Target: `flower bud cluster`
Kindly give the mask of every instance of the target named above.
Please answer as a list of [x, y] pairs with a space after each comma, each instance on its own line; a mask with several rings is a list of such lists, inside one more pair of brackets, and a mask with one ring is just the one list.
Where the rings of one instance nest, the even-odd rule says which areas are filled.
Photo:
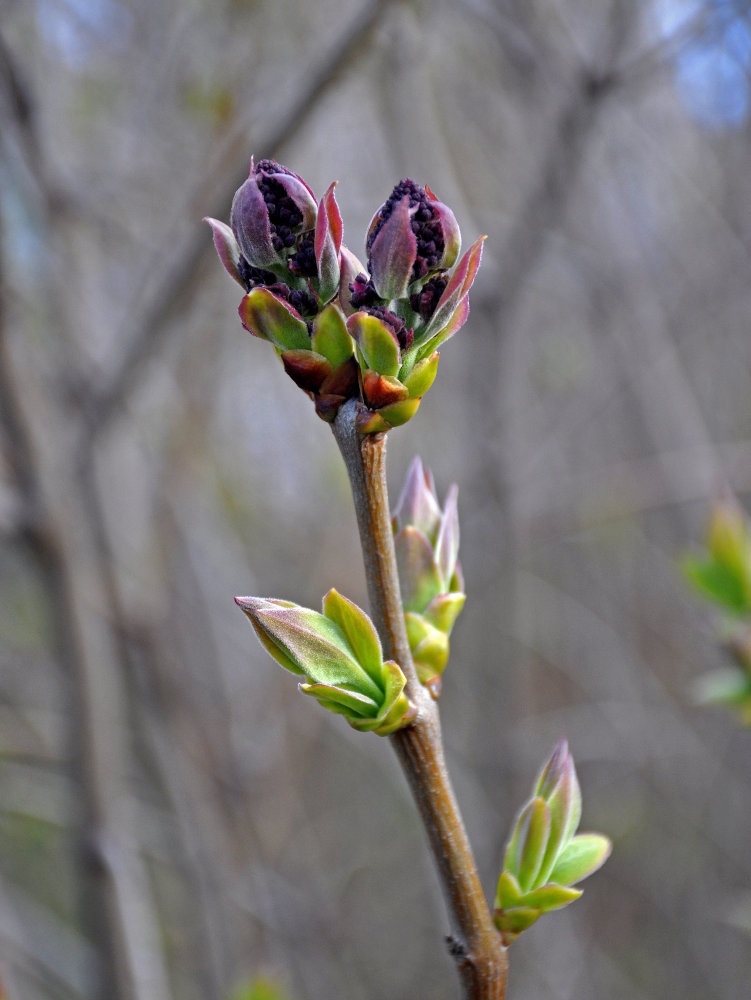
[[249, 619], [261, 643], [275, 660], [288, 670], [305, 678], [299, 689], [304, 693], [316, 698], [322, 706], [337, 714], [342, 714], [354, 729], [385, 736], [408, 724], [415, 714], [405, 694], [406, 678], [395, 661], [383, 661], [381, 645], [371, 620], [359, 607], [332, 589], [323, 599], [323, 614], [287, 601], [253, 597], [236, 597], [236, 602]]
[[465, 604], [464, 583], [458, 559], [459, 535], [456, 485], [450, 488], [443, 509], [439, 505], [432, 476], [417, 456], [410, 466], [404, 488], [393, 516], [393, 526], [401, 592], [408, 638], [418, 676], [436, 699], [440, 695], [442, 674], [450, 654], [449, 637], [455, 621]]
[[255, 336], [272, 341], [290, 377], [312, 397], [319, 417], [332, 422], [344, 401], [358, 399], [357, 427], [362, 434], [386, 431], [411, 419], [435, 377], [439, 356], [437, 348], [463, 325], [469, 312], [468, 294], [480, 263], [483, 237], [474, 243], [451, 273], [459, 257], [461, 237], [454, 213], [425, 188], [408, 179], [400, 182], [372, 219], [366, 239], [368, 272], [342, 241], [342, 222], [331, 184], [319, 203], [303, 179], [273, 160], [251, 161], [249, 177], [234, 195], [229, 225], [209, 218], [220, 261], [246, 293], [239, 310], [244, 327]]
[[498, 882], [493, 920], [507, 946], [543, 914], [562, 907], [579, 898], [582, 892], [572, 887], [598, 869], [612, 852], [609, 838], [599, 834], [576, 834], [581, 814], [581, 794], [573, 760], [565, 740], [560, 740], [538, 777], [530, 798], [519, 813], [505, 852], [504, 867]]

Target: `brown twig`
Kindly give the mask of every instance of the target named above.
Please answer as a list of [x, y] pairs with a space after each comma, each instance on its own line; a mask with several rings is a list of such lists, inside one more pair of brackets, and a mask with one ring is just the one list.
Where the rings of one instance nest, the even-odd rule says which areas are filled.
[[395, 733], [391, 739], [424, 823], [454, 927], [449, 946], [461, 976], [465, 1000], [502, 1000], [505, 994], [507, 958], [491, 917], [445, 763], [437, 705], [418, 681], [413, 665], [404, 622], [386, 485], [386, 434], [361, 436], [355, 427], [356, 401], [343, 405], [332, 427], [349, 475], [360, 534], [372, 616], [384, 647], [385, 657], [397, 660], [408, 679], [407, 692], [418, 713], [413, 724]]

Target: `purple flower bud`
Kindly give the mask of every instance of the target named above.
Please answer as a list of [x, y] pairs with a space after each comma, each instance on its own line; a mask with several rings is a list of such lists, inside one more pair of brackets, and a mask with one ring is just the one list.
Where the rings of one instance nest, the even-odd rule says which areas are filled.
[[337, 293], [340, 283], [340, 255], [343, 231], [341, 216], [334, 195], [335, 181], [330, 186], [322, 198], [318, 208], [314, 245], [316, 270], [319, 291], [322, 301], [327, 302]]
[[365, 312], [382, 320], [385, 324], [391, 328], [398, 342], [401, 351], [406, 352], [412, 345], [414, 338], [414, 334], [412, 329], [407, 327], [405, 321], [394, 313], [382, 307], [366, 308]]
[[251, 266], [266, 269], [285, 265], [286, 259], [298, 251], [297, 241], [300, 235], [314, 229], [317, 210], [316, 201], [310, 189], [299, 176], [272, 160], [264, 159], [255, 164], [252, 157], [249, 177], [234, 195], [231, 212], [231, 227], [243, 255]]
[[458, 257], [461, 241], [458, 224], [452, 211], [435, 197], [429, 189], [421, 187], [408, 178], [395, 186], [390, 196], [371, 221], [366, 242], [369, 268], [374, 286], [379, 296], [387, 300], [406, 297], [409, 286], [431, 274], [451, 267]]

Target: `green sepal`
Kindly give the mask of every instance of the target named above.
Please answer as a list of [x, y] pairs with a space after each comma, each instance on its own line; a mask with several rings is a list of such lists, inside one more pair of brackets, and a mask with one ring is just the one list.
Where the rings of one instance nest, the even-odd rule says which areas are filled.
[[525, 930], [535, 923], [541, 914], [539, 910], [533, 907], [522, 906], [509, 909], [495, 911], [493, 918], [496, 928], [500, 931], [503, 944], [508, 946]]
[[411, 649], [413, 650], [422, 640], [431, 635], [434, 630], [434, 626], [426, 620], [424, 616], [417, 612], [405, 612], [405, 622], [408, 640]]
[[372, 411], [364, 407], [357, 412], [355, 420], [356, 428], [360, 434], [367, 434], [384, 433], [390, 430], [391, 426], [381, 415], [379, 411]]
[[439, 358], [439, 354], [436, 350], [431, 356], [420, 361], [401, 379], [407, 389], [411, 398], [422, 397], [432, 385], [436, 377]]
[[494, 905], [496, 909], [505, 909], [514, 907], [520, 904], [522, 897], [522, 893], [517, 880], [511, 872], [504, 870], [501, 874], [497, 887], [495, 904]]
[[565, 886], [570, 886], [582, 880], [601, 867], [610, 855], [612, 848], [611, 842], [607, 837], [597, 834], [582, 834], [574, 837], [560, 853], [550, 875], [550, 881]]
[[389, 735], [410, 722], [413, 714], [408, 700], [404, 690], [406, 686], [406, 678], [397, 663], [393, 661], [386, 661], [383, 665], [384, 697], [380, 710], [375, 718], [361, 721], [355, 720], [350, 722], [354, 729], [361, 731], [370, 731], [382, 736]]
[[327, 358], [335, 370], [354, 354], [354, 344], [347, 330], [344, 314], [338, 305], [332, 302], [324, 308], [314, 321], [311, 342], [312, 349]]
[[577, 900], [582, 894], [582, 890], [552, 883], [548, 883], [526, 894], [523, 901], [525, 905], [534, 907], [544, 913], [559, 909]]
[[310, 349], [310, 339], [305, 321], [293, 308], [265, 287], [256, 287], [244, 297], [239, 308], [240, 317], [245, 328], [254, 335], [270, 341], [280, 350]]
[[467, 598], [464, 593], [452, 592], [439, 594], [429, 602], [423, 613], [424, 618], [437, 629], [449, 635], [458, 616], [463, 608]]
[[381, 646], [375, 627], [367, 614], [355, 604], [332, 588], [323, 598], [323, 614], [339, 627], [346, 637], [360, 665], [379, 688], [383, 688], [382, 670], [383, 658]]
[[442, 582], [440, 574], [435, 563], [433, 549], [425, 535], [417, 528], [407, 525], [395, 535], [395, 546], [399, 571], [400, 586], [404, 611], [416, 611], [421, 613], [442, 590]]
[[394, 332], [378, 318], [358, 311], [347, 319], [347, 329], [357, 344], [365, 363], [365, 367], [385, 375], [394, 376], [398, 374], [401, 361], [399, 345]]
[[326, 707], [334, 710], [331, 705], [337, 706], [336, 710], [349, 717], [352, 713], [359, 718], [371, 718], [378, 710], [378, 704], [371, 698], [356, 691], [349, 690], [342, 687], [318, 683], [306, 684], [299, 684], [300, 692], [315, 697]]
[[550, 811], [546, 802], [541, 797], [535, 797], [521, 814], [519, 824], [520, 834], [516, 849], [517, 866], [514, 870], [523, 893], [536, 886], [536, 879], [544, 858], [550, 830]]
[[405, 386], [396, 378], [392, 376], [382, 375], [368, 368], [362, 375], [362, 387], [365, 400], [369, 408], [381, 411], [385, 407], [408, 398], [408, 392]]
[[381, 408], [379, 412], [382, 418], [387, 422], [390, 427], [394, 427], [402, 425], [410, 420], [416, 413], [419, 407], [421, 400], [420, 398], [410, 398], [387, 405]]
[[450, 649], [448, 635], [436, 629], [432, 629], [429, 635], [422, 639], [412, 651], [415, 664], [420, 679], [424, 684], [429, 679], [442, 673], [448, 662]]

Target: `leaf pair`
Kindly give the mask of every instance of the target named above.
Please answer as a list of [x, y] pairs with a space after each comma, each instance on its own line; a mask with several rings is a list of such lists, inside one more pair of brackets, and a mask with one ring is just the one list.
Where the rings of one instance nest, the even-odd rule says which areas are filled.
[[507, 946], [544, 913], [564, 906], [580, 897], [582, 892], [573, 885], [596, 871], [605, 861], [611, 852], [611, 842], [601, 834], [576, 834], [581, 814], [581, 794], [572, 757], [565, 740], [561, 740], [538, 777], [531, 797], [519, 814], [504, 856], [504, 868], [498, 882], [494, 913], [494, 920]]
[[439, 505], [433, 478], [417, 456], [410, 466], [403, 491], [393, 517], [396, 552], [408, 639], [419, 679], [429, 688], [435, 698], [440, 694], [441, 675], [448, 661], [450, 651], [449, 638], [454, 623], [465, 603], [463, 579], [458, 561], [459, 533], [456, 485], [450, 488], [443, 509]]
[[306, 677], [299, 690], [314, 697], [326, 708], [345, 717], [354, 729], [388, 735], [412, 720], [412, 710], [404, 690], [407, 680], [395, 661], [383, 661], [381, 645], [371, 620], [359, 607], [332, 589], [323, 600], [323, 614], [284, 600], [238, 596], [235, 601], [248, 617], [261, 642], [273, 658], [290, 672]]

